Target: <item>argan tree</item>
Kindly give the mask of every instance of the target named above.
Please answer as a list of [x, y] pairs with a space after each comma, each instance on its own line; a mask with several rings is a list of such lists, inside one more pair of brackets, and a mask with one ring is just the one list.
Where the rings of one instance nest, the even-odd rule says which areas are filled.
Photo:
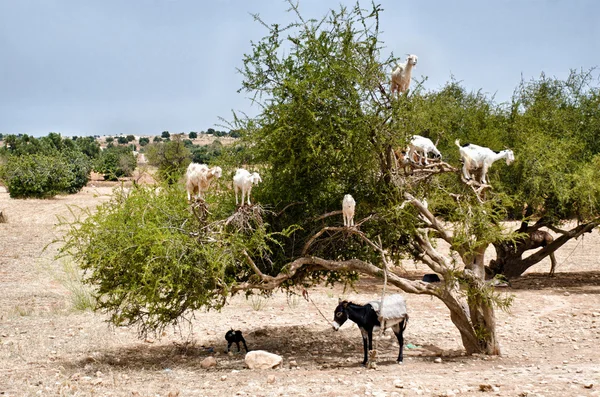
[[[243, 90], [261, 105], [262, 111], [257, 117], [235, 117], [230, 128], [240, 132], [242, 149], [229, 152], [221, 165], [232, 168], [245, 164], [260, 171], [264, 182], [251, 193], [262, 206], [235, 208], [231, 192], [224, 186], [208, 193], [200, 213], [198, 204], [188, 205], [180, 183], [160, 189], [138, 187], [125, 196], [118, 196], [98, 210], [68, 225], [63, 252], [72, 255], [87, 272], [88, 282], [98, 287], [98, 309], [108, 312], [113, 324], [138, 325], [142, 334], [179, 321], [196, 308], [219, 308], [231, 293], [257, 291], [267, 294], [277, 289], [306, 288], [319, 283], [351, 283], [362, 275], [382, 277], [405, 292], [435, 296], [445, 304], [462, 338], [466, 353], [500, 354], [495, 325], [495, 307], [506, 308], [512, 300], [495, 292], [486, 279], [485, 249], [491, 244], [513, 243], [524, 235], [503, 228], [503, 221], [513, 217], [531, 219], [536, 212], [523, 214], [525, 194], [527, 185], [519, 186], [521, 159], [510, 167], [495, 165], [488, 175], [491, 186], [461, 180], [455, 140], [485, 139], [487, 146], [500, 147], [510, 142], [520, 144], [515, 151], [529, 147], [520, 135], [520, 120], [528, 114], [516, 105], [513, 114], [480, 93], [468, 93], [454, 80], [438, 92], [424, 92], [417, 82], [409, 93], [395, 98], [389, 97], [387, 79], [395, 58], [381, 59], [378, 5], [367, 9], [342, 7], [319, 20], [304, 19], [295, 3], [289, 5], [297, 21], [287, 26], [261, 22], [268, 32], [243, 58]], [[446, 162], [403, 167], [394, 156], [394, 149], [404, 148], [412, 134], [425, 134], [437, 142]], [[405, 279], [397, 269], [407, 256], [423, 262], [444, 280], [438, 285]], [[341, 227], [341, 199], [348, 192], [357, 200], [356, 228]], [[439, 248], [442, 242], [449, 248], [444, 254]]]

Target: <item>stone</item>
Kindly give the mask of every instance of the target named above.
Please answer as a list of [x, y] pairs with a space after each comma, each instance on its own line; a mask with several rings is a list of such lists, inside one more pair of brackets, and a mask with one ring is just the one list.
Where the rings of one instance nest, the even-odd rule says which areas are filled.
[[442, 359], [439, 357], [437, 357], [434, 361], [434, 363], [442, 363]]
[[251, 369], [266, 369], [273, 368], [280, 365], [282, 362], [282, 357], [278, 355], [266, 351], [260, 350], [255, 350], [247, 353], [245, 357], [245, 362], [247, 366]]
[[395, 388], [404, 388], [404, 385], [401, 379], [397, 379], [395, 380], [394, 380], [393, 384]]
[[276, 379], [275, 377], [276, 376], [272, 374], [267, 377], [267, 383], [272, 384], [274, 383]]
[[201, 368], [206, 369], [214, 367], [216, 367], [217, 363], [215, 358], [212, 356], [210, 356], [202, 360], [200, 364]]

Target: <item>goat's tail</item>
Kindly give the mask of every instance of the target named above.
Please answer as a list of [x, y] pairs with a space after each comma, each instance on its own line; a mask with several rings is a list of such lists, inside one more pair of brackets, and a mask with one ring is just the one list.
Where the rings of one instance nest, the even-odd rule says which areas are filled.
[[457, 139], [456, 138], [455, 143], [459, 148], [459, 149], [461, 148], [460, 141], [461, 140]]
[[408, 312], [405, 316], [403, 323], [403, 326], [402, 331], [404, 332], [407, 326], [408, 321], [409, 319], [409, 317]]

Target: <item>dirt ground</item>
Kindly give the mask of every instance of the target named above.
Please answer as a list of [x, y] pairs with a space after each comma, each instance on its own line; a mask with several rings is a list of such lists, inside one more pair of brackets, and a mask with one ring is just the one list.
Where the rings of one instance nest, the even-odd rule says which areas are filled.
[[[93, 207], [109, 199], [114, 185], [93, 182], [76, 195], [60, 196], [51, 200], [12, 200], [0, 186], [0, 209], [8, 218], [8, 223], [0, 223], [0, 396], [417, 396], [487, 395], [502, 396], [600, 396], [600, 237], [597, 230], [578, 241], [571, 241], [557, 252], [557, 277], [548, 279], [549, 260], [539, 264], [504, 292], [516, 296], [511, 312], [497, 312], [498, 331], [502, 349], [502, 357], [464, 356], [459, 335], [442, 303], [429, 297], [405, 294], [411, 318], [406, 331], [405, 363], [399, 366], [394, 362], [398, 348], [387, 333], [379, 343], [380, 359], [377, 370], [368, 370], [359, 366], [362, 356], [362, 342], [359, 331], [353, 323], [345, 324], [339, 332], [334, 332], [312, 304], [300, 298], [277, 293], [270, 299], [247, 299], [238, 295], [220, 312], [197, 312], [191, 325], [169, 330], [159, 339], [139, 340], [135, 329], [110, 327], [101, 313], [76, 310], [73, 303], [77, 284], [69, 270], [70, 262], [53, 260], [57, 248], [50, 244], [56, 236], [56, 216], [70, 216], [68, 206]], [[243, 354], [224, 355], [226, 331], [233, 327], [243, 331], [250, 349], [271, 351], [283, 356], [283, 367], [271, 370], [250, 370], [245, 367]], [[310, 291], [313, 301], [329, 319], [340, 296], [362, 303], [379, 297], [382, 285], [376, 280], [365, 280], [353, 291], [320, 287]], [[403, 265], [409, 277], [420, 277], [425, 269], [408, 261]], [[202, 369], [199, 363], [210, 354], [217, 359], [217, 367]]]

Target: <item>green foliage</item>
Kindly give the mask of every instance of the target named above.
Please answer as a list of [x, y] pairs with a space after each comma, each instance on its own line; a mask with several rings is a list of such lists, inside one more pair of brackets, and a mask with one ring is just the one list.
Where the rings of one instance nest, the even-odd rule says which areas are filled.
[[101, 173], [106, 180], [116, 180], [120, 177], [126, 177], [131, 176], [137, 164], [136, 160], [130, 148], [119, 146], [107, 146], [107, 148], [102, 151], [94, 167], [95, 171]]
[[143, 147], [150, 143], [150, 139], [146, 137], [143, 137], [139, 139], [139, 143], [141, 147]]
[[11, 198], [26, 198], [30, 197], [39, 198], [49, 198], [61, 193], [67, 192], [70, 186], [70, 182], [74, 179], [70, 165], [65, 157], [61, 156], [50, 156], [42, 154], [25, 154], [18, 156], [13, 156], [9, 157], [7, 162], [0, 168], [0, 177], [4, 182]]
[[128, 142], [132, 142], [136, 140], [134, 135], [127, 135], [126, 138]]
[[183, 136], [179, 134], [173, 135], [171, 140], [166, 142], [155, 143], [146, 147], [146, 154], [149, 164], [158, 167], [158, 175], [160, 179], [171, 184], [178, 182], [183, 175], [190, 161], [191, 155], [189, 149], [185, 146]]
[[[199, 308], [221, 308], [233, 285], [247, 280], [254, 274], [240, 252], [245, 251], [266, 258], [269, 251], [264, 241], [275, 241], [274, 236], [265, 235], [265, 225], [242, 232], [232, 231], [224, 235], [212, 217], [202, 221], [190, 211], [182, 185], [162, 185], [160, 189], [136, 186], [128, 193], [118, 190], [111, 200], [93, 211], [87, 210], [73, 214], [75, 221], [61, 220], [66, 230], [60, 254], [71, 256], [84, 270], [86, 283], [94, 286], [98, 309], [109, 313], [111, 322], [117, 325], [137, 325], [141, 333], [158, 330], [169, 324], [177, 323], [184, 316]], [[230, 213], [234, 208], [234, 204], [216, 196], [210, 203], [211, 207], [218, 202], [225, 202], [223, 210]]]
[[191, 139], [196, 139], [198, 136], [197, 132], [191, 131], [188, 136], [190, 140]]
[[5, 158], [4, 164], [0, 169], [0, 178], [4, 180], [11, 197], [20, 198], [32, 197], [47, 198], [60, 193], [75, 193], [88, 183], [92, 157], [97, 155], [99, 147], [92, 138], [63, 139], [59, 134], [51, 133], [47, 136], [39, 138], [30, 137], [26, 135], [18, 136], [10, 135], [6, 137], [5, 146], [1, 151]]
[[122, 145], [127, 144], [129, 142], [125, 136], [120, 136], [117, 138], [117, 142]]
[[198, 163], [209, 164], [213, 163], [219, 157], [220, 157], [224, 149], [222, 143], [218, 140], [214, 140], [211, 144], [199, 146], [194, 146], [191, 153], [193, 162]]
[[165, 139], [169, 139], [170, 138], [170, 134], [169, 131], [163, 131], [161, 134], [161, 138]]
[[106, 141], [107, 144], [114, 142], [114, 138], [110, 136], [108, 137], [107, 137], [105, 141]]
[[161, 142], [162, 140], [162, 138], [160, 136], [156, 136], [153, 138], [153, 142]]

